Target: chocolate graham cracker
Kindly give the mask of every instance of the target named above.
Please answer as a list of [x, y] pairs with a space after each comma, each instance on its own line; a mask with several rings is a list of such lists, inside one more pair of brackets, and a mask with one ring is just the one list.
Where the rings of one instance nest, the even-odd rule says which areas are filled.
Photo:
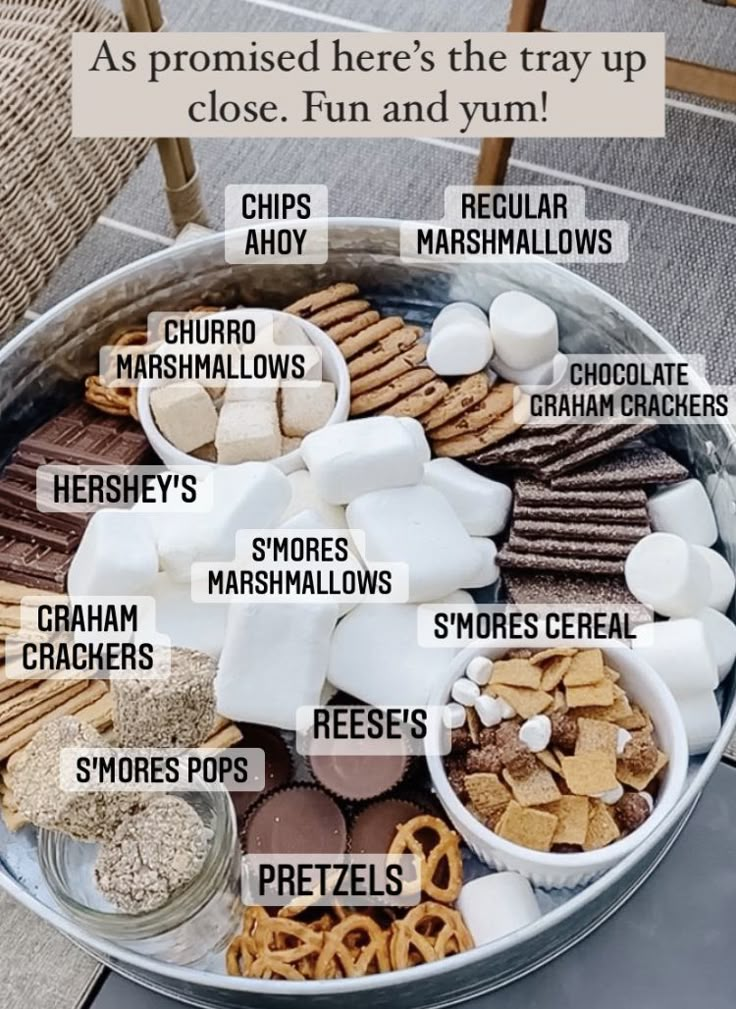
[[602, 523], [585, 523], [574, 521], [567, 522], [523, 519], [514, 515], [513, 532], [528, 539], [555, 538], [565, 538], [573, 534], [583, 540], [602, 539], [632, 544], [651, 532], [649, 525]]
[[625, 558], [605, 559], [599, 557], [563, 556], [556, 554], [545, 554], [541, 552], [524, 552], [510, 548], [508, 545], [503, 547], [497, 556], [497, 563], [503, 568], [511, 568], [546, 571], [555, 571], [575, 573], [603, 575], [623, 575]]
[[516, 482], [514, 489], [514, 501], [521, 505], [539, 505], [543, 507], [562, 507], [586, 505], [597, 507], [638, 508], [646, 507], [646, 495], [643, 490], [632, 488], [617, 488], [604, 491], [566, 490], [551, 490], [543, 484], [532, 480], [521, 479]]
[[629, 447], [615, 452], [598, 462], [569, 474], [554, 477], [549, 481], [553, 490], [564, 490], [614, 488], [626, 486], [638, 487], [682, 481], [689, 476], [687, 469], [661, 449], [655, 446], [646, 444]]
[[579, 523], [614, 523], [618, 525], [626, 524], [644, 526], [648, 524], [648, 512], [644, 505], [632, 508], [606, 507], [597, 507], [593, 505], [554, 507], [547, 507], [541, 500], [535, 504], [514, 505], [514, 520], [543, 520], [575, 525]]

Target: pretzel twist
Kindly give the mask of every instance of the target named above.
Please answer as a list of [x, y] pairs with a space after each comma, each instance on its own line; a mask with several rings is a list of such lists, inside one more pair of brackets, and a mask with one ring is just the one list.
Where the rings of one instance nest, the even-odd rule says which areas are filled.
[[473, 947], [473, 941], [459, 912], [436, 902], [428, 901], [413, 908], [405, 917], [393, 922], [389, 949], [392, 969], [401, 969], [423, 963], [433, 962], [469, 949]]
[[388, 933], [375, 921], [367, 915], [357, 913], [348, 916], [336, 925], [326, 934], [323, 948], [318, 958], [315, 970], [315, 978], [322, 979], [341, 977], [362, 977], [368, 974], [382, 973], [391, 970], [388, 948]]
[[[420, 815], [400, 825], [389, 850], [389, 855], [414, 855], [419, 861], [421, 876], [421, 888], [424, 893], [435, 901], [450, 903], [457, 899], [462, 885], [462, 862], [458, 835], [447, 827], [439, 818], [428, 815]], [[427, 851], [427, 845], [418, 835], [423, 831], [432, 831], [436, 836], [436, 841]], [[405, 888], [410, 891], [410, 885]]]

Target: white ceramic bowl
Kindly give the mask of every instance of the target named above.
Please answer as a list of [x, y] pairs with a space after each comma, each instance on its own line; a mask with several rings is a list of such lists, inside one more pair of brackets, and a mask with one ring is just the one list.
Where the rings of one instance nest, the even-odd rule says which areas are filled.
[[[545, 888], [573, 888], [589, 882], [624, 858], [662, 822], [677, 802], [685, 783], [688, 764], [688, 746], [684, 727], [678, 707], [669, 689], [650, 666], [636, 653], [621, 645], [603, 648], [607, 664], [619, 672], [621, 684], [631, 699], [637, 701], [651, 716], [659, 746], [669, 757], [653, 811], [643, 825], [620, 840], [598, 850], [568, 854], [534, 851], [501, 838], [479, 821], [461, 802], [450, 785], [444, 770], [442, 758], [437, 755], [441, 724], [438, 717], [433, 718], [427, 748], [427, 760], [434, 787], [452, 823], [468, 845], [483, 862], [497, 869], [518, 871], [536, 885]], [[442, 705], [448, 701], [452, 684], [462, 675], [469, 660], [478, 655], [499, 659], [508, 648], [467, 648], [457, 655], [444, 682], [436, 690], [429, 704]]]
[[[345, 360], [332, 339], [322, 330], [308, 321], [280, 312], [263, 309], [248, 309], [248, 314], [255, 317], [260, 315], [277, 317], [281, 316], [293, 322], [297, 321], [312, 343], [322, 351], [322, 377], [336, 385], [336, 403], [327, 425], [348, 420], [350, 405], [350, 378]], [[141, 425], [156, 455], [167, 465], [199, 465], [210, 466], [219, 464], [204, 461], [181, 451], [165, 438], [155, 423], [150, 406], [150, 392], [165, 382], [160, 380], [143, 380], [138, 387], [137, 406]], [[287, 474], [303, 468], [300, 448], [271, 460], [277, 467]]]

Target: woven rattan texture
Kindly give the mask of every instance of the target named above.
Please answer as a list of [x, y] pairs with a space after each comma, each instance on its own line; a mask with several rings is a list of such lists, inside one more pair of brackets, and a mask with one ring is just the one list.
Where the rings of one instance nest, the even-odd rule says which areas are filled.
[[74, 139], [71, 135], [71, 31], [114, 31], [122, 29], [121, 19], [95, 0], [0, 0], [0, 331], [24, 311], [69, 250], [91, 226], [107, 203], [118, 193], [148, 149], [150, 141], [133, 139]]

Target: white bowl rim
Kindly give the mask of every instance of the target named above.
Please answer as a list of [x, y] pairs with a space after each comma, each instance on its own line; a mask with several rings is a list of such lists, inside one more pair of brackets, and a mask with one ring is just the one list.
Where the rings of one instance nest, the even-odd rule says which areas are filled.
[[[334, 409], [325, 424], [331, 424], [343, 419], [341, 415], [349, 410], [348, 402], [350, 385], [350, 378], [346, 362], [327, 333], [310, 321], [279, 310], [266, 308], [262, 306], [244, 306], [227, 310], [219, 314], [226, 315], [244, 311], [257, 316], [265, 315], [283, 317], [298, 322], [312, 343], [321, 350], [323, 358], [328, 352], [336, 374], [336, 396]], [[218, 467], [231, 464], [212, 462], [200, 459], [177, 448], [165, 437], [156, 424], [150, 406], [150, 392], [161, 385], [163, 381], [147, 378], [139, 383], [136, 396], [137, 408], [141, 426], [155, 452], [155, 447], [149, 433], [149, 427], [165, 445], [174, 462], [164, 462], [169, 465]], [[284, 468], [287, 473], [303, 467], [300, 447], [267, 461]]]
[[[669, 758], [664, 800], [657, 801], [651, 814], [641, 826], [623, 838], [595, 851], [574, 853], [540, 852], [506, 840], [489, 829], [465, 807], [449, 784], [442, 760], [433, 747], [426, 756], [432, 783], [443, 801], [451, 807], [452, 816], [459, 821], [471, 837], [475, 836], [490, 849], [532, 862], [541, 868], [594, 871], [609, 866], [612, 859], [619, 860], [627, 855], [652, 833], [678, 801], [685, 785], [689, 760], [686, 732], [681, 715], [671, 691], [650, 665], [639, 655], [620, 643], [612, 643], [601, 648], [615, 669], [617, 657], [625, 656], [627, 661], [650, 681], [666, 714], [674, 741]], [[459, 678], [458, 670], [472, 658], [481, 655], [487, 656], [492, 652], [505, 652], [510, 649], [490, 646], [469, 646], [457, 654], [444, 681], [437, 685], [429, 702], [432, 707], [446, 704], [450, 686]], [[440, 728], [435, 718], [434, 729]]]

